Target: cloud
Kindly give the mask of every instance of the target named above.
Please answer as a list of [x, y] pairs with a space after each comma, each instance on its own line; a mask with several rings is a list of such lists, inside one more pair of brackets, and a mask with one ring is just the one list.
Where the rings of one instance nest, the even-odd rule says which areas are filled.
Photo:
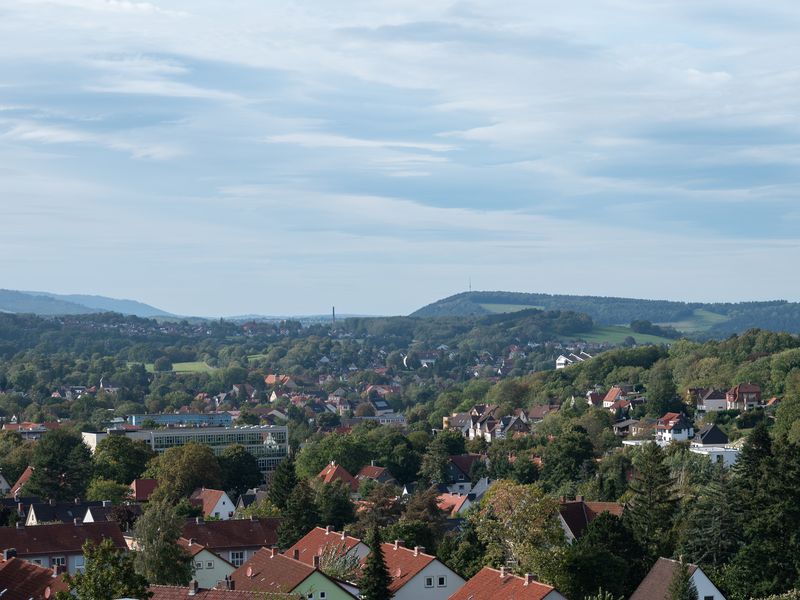
[[446, 144], [392, 140], [375, 140], [321, 133], [309, 132], [305, 133], [293, 133], [269, 136], [265, 140], [272, 143], [281, 143], [292, 144], [312, 148], [346, 148], [369, 149], [411, 149], [424, 150], [432, 152], [445, 152], [453, 150], [455, 146]]

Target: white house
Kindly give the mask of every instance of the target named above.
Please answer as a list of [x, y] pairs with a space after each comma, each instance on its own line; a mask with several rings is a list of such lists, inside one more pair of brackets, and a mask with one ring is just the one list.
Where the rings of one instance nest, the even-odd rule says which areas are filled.
[[204, 517], [225, 520], [233, 518], [234, 512], [236, 507], [230, 498], [224, 491], [205, 488], [200, 488], [193, 493], [190, 498], [190, 502], [201, 507]]
[[194, 578], [198, 583], [200, 588], [210, 589], [216, 586], [218, 582], [223, 581], [230, 576], [236, 569], [231, 563], [210, 551], [204, 546], [198, 543], [193, 539], [187, 539], [182, 537], [178, 539], [178, 544], [184, 548], [192, 557], [193, 568], [194, 572]]
[[[679, 565], [677, 561], [660, 557], [630, 598], [630, 600], [668, 600], [669, 596], [668, 590]], [[697, 590], [697, 597], [701, 600], [726, 600], [725, 597], [698, 566], [689, 563], [688, 568], [693, 582]]]
[[694, 429], [692, 424], [684, 414], [680, 413], [667, 413], [657, 421], [656, 428], [656, 442], [660, 445], [665, 445], [674, 442], [686, 441], [694, 437]]
[[412, 549], [403, 547], [398, 541], [392, 544], [384, 542], [381, 546], [392, 581], [389, 587], [395, 600], [446, 600], [464, 585], [466, 581], [434, 556], [424, 553], [425, 548], [416, 547]]
[[707, 446], [693, 445], [689, 448], [692, 453], [708, 456], [712, 463], [721, 464], [726, 467], [730, 467], [734, 465], [738, 459], [740, 453], [740, 449], [730, 446]]

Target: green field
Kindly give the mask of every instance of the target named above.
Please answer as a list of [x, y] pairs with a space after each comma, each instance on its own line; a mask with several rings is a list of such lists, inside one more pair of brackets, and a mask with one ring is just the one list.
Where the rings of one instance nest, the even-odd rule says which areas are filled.
[[727, 321], [729, 317], [703, 309], [695, 309], [692, 316], [681, 321], [668, 323], [659, 323], [659, 325], [671, 326], [680, 331], [691, 333], [707, 331], [714, 325], [723, 322]]
[[[204, 361], [196, 361], [192, 362], [183, 362], [173, 363], [173, 367], [172, 372], [177, 373], [186, 373], [213, 372], [217, 370], [217, 368], [207, 365]], [[153, 363], [147, 363], [145, 366], [146, 371], [152, 373], [154, 372], [154, 367]], [[136, 363], [128, 363], [132, 365]]]
[[623, 343], [625, 339], [629, 336], [633, 337], [638, 344], [671, 344], [674, 340], [657, 336], [633, 332], [629, 327], [623, 326], [595, 326], [591, 332], [587, 333], [582, 333], [565, 338], [561, 341], [574, 341], [578, 339], [594, 343], [607, 343], [617, 345]]
[[492, 313], [510, 313], [530, 309], [542, 309], [542, 306], [512, 304], [503, 304], [481, 303], [480, 306]]

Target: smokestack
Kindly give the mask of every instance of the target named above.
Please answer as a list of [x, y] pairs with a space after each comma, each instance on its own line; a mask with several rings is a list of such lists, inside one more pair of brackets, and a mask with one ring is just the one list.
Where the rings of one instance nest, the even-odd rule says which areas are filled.
[[298, 549], [294, 549], [293, 552], [293, 556], [294, 560], [299, 560], [300, 556], [300, 550]]
[[318, 569], [320, 566], [320, 557], [319, 555], [315, 555], [313, 558], [313, 566]]
[[527, 586], [536, 581], [536, 578], [534, 574], [530, 573], [526, 573], [524, 579], [525, 577], [525, 581], [524, 585]]

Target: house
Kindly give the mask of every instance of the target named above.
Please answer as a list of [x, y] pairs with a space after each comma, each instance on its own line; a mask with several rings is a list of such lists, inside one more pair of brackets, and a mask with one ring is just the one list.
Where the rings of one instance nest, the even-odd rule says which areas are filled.
[[371, 397], [367, 400], [374, 410], [374, 416], [382, 416], [394, 413], [394, 410], [388, 402], [384, 398], [380, 397]]
[[11, 486], [4, 476], [0, 471], [0, 497], [10, 492]]
[[201, 588], [213, 588], [219, 582], [229, 578], [236, 568], [228, 561], [210, 551], [204, 546], [198, 543], [193, 539], [187, 539], [182, 537], [178, 539], [178, 543], [192, 558], [194, 570], [194, 578]]
[[234, 513], [240, 512], [251, 505], [255, 504], [268, 497], [268, 492], [257, 488], [249, 490], [243, 494], [239, 496]]
[[443, 422], [442, 426], [443, 430], [453, 430], [458, 431], [465, 437], [469, 437], [469, 431], [472, 426], [472, 415], [468, 412], [462, 412], [460, 413], [453, 413], [452, 415], [443, 417]]
[[761, 403], [761, 389], [758, 384], [744, 383], [733, 387], [726, 393], [726, 408], [729, 410], [738, 410], [745, 411], [753, 409]]
[[437, 498], [437, 505], [446, 514], [448, 518], [457, 518], [469, 509], [472, 504], [472, 502], [468, 494], [463, 494], [441, 493]]
[[692, 446], [726, 446], [729, 442], [729, 438], [721, 429], [714, 424], [706, 424], [697, 432], [692, 440]]
[[499, 598], [504, 598], [518, 600], [567, 600], [564, 596], [552, 587], [535, 580], [534, 576], [529, 574], [523, 577], [512, 574], [503, 567], [499, 569], [484, 567], [457, 591], [449, 597], [449, 600], [493, 600]]
[[115, 506], [111, 506], [109, 501], [104, 501], [102, 506], [89, 507], [85, 515], [82, 520], [84, 523], [105, 522], [114, 522], [124, 531], [129, 531], [137, 519], [143, 514], [142, 505], [128, 502]]
[[338, 600], [351, 600], [358, 597], [358, 590], [354, 585], [332, 579], [319, 570], [319, 557], [315, 557], [317, 565], [311, 566], [280, 553], [275, 549], [262, 548], [246, 562], [234, 571], [230, 578], [235, 590], [268, 593], [276, 592], [297, 594], [307, 599]]
[[697, 396], [697, 402], [696, 407], [698, 412], [702, 413], [711, 412], [715, 412], [727, 409], [727, 394], [723, 390], [713, 389], [709, 389], [707, 390], [699, 390]]
[[622, 516], [623, 508], [622, 504], [611, 502], [585, 502], [582, 496], [577, 496], [574, 501], [569, 501], [562, 498], [558, 506], [560, 522], [566, 537], [568, 544], [581, 537], [589, 525], [599, 514], [607, 512], [616, 516]]
[[338, 533], [329, 527], [315, 527], [285, 552], [286, 555], [307, 565], [314, 566], [316, 557], [320, 556], [329, 550], [336, 549], [338, 554], [351, 554], [361, 559], [365, 558], [371, 550], [360, 539], [345, 535], [344, 532]]
[[16, 557], [13, 551], [6, 551], [0, 565], [0, 596], [4, 600], [48, 600], [60, 591], [70, 591], [63, 579], [63, 575], [57, 575], [53, 569], [45, 568]]
[[614, 433], [619, 436], [625, 436], [631, 433], [632, 428], [640, 422], [635, 419], [625, 419], [614, 423], [613, 428]]
[[736, 462], [741, 452], [740, 448], [729, 446], [709, 446], [693, 445], [688, 449], [693, 453], [707, 456], [713, 464], [720, 464], [726, 467], [732, 467]]
[[444, 483], [449, 487], [456, 484], [458, 485], [456, 492], [462, 491], [465, 492], [469, 490], [471, 486], [471, 473], [473, 465], [478, 461], [482, 460], [482, 456], [478, 454], [465, 454], [463, 455], [455, 455], [449, 457], [446, 467], [446, 481], [440, 483]]
[[386, 467], [376, 466], [374, 462], [370, 465], [366, 465], [362, 467], [355, 477], [358, 482], [366, 480], [372, 480], [384, 484], [395, 484], [396, 480], [395, 479]]
[[207, 488], [200, 488], [192, 493], [189, 499], [191, 504], [201, 507], [204, 517], [225, 520], [231, 519], [234, 514], [235, 506], [231, 499], [224, 491]]
[[0, 549], [15, 549], [17, 557], [47, 568], [59, 567], [72, 574], [83, 570], [85, 565], [82, 548], [83, 544], [88, 541], [99, 544], [105, 538], [110, 538], [117, 549], [125, 551], [127, 546], [119, 527], [114, 523], [63, 523], [26, 527], [19, 524], [15, 527], [0, 527]]
[[673, 442], [677, 442], [686, 441], [694, 437], [694, 429], [692, 424], [683, 413], [678, 413], [670, 412], [661, 417], [656, 424], [656, 443], [663, 445]]
[[81, 501], [77, 499], [73, 502], [58, 502], [52, 501], [44, 503], [32, 503], [28, 509], [25, 526], [35, 526], [50, 523], [73, 523], [77, 520], [82, 521], [88, 509], [91, 507], [103, 506], [103, 502], [95, 501]]
[[248, 519], [234, 519], [222, 521], [204, 521], [200, 518], [186, 523], [183, 528], [182, 537], [192, 540], [204, 546], [211, 552], [218, 555], [228, 561], [235, 567], [239, 567], [260, 548], [276, 546], [277, 540], [277, 529], [280, 522], [280, 518], [254, 518]]
[[607, 392], [602, 401], [602, 408], [610, 409], [614, 403], [620, 400], [624, 400], [628, 394], [628, 390], [622, 386], [616, 385], [618, 386], [614, 386]]
[[445, 600], [464, 585], [464, 580], [435, 557], [425, 553], [425, 548], [417, 547], [412, 549], [403, 547], [398, 540], [393, 543], [382, 543], [381, 547], [389, 573], [392, 579], [389, 589], [393, 596], [394, 600], [418, 600], [422, 598], [433, 600]]
[[133, 481], [130, 485], [132, 492], [132, 499], [136, 502], [146, 502], [154, 491], [158, 485], [157, 479], [147, 478], [141, 478]]
[[[660, 557], [630, 598], [630, 600], [668, 600], [669, 596], [668, 590], [671, 583], [679, 566], [677, 561]], [[726, 600], [724, 596], [708, 578], [700, 567], [689, 563], [688, 568], [693, 582], [697, 590], [697, 597], [702, 600]]]
[[592, 358], [593, 356], [581, 350], [578, 354], [572, 353], [567, 355], [561, 354], [556, 360], [556, 369], [562, 369], [574, 364], [580, 363]]
[[556, 404], [535, 406], [527, 412], [527, 418], [530, 423], [536, 423], [542, 421], [548, 414], [556, 412], [560, 410], [560, 405]]
[[346, 469], [332, 460], [318, 475], [318, 478], [327, 484], [337, 481], [341, 481], [348, 485], [353, 493], [357, 492], [359, 487], [359, 483]]
[[[187, 587], [172, 586], [150, 585], [148, 589], [151, 594], [150, 600], [266, 600], [263, 593], [234, 590], [226, 587], [221, 589], [203, 589], [195, 579]], [[291, 594], [271, 594], [269, 600], [302, 600], [299, 595]]]

